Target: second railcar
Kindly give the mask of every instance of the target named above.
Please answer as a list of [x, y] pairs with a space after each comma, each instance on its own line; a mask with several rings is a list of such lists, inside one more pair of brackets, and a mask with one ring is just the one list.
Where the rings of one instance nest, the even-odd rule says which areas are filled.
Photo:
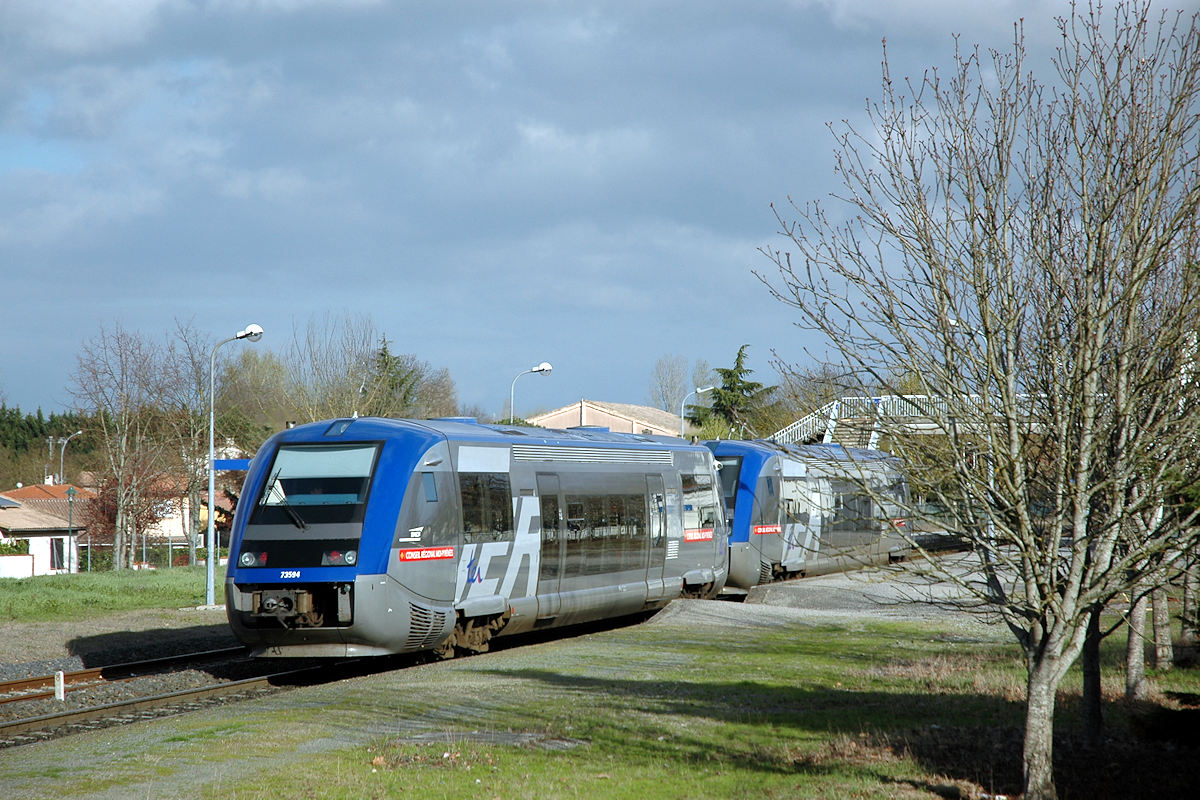
[[727, 539], [715, 462], [710, 450], [672, 438], [618, 434], [593, 429], [560, 431], [485, 425], [463, 419], [423, 421], [359, 418], [313, 423], [278, 433], [266, 442], [252, 461], [234, 521], [226, 585], [227, 615], [236, 637], [265, 656], [377, 655], [425, 650], [484, 650], [492, 636], [618, 616], [660, 607], [679, 595], [714, 596], [726, 578]]
[[706, 442], [718, 460], [724, 498], [730, 517], [730, 550], [728, 586], [743, 589], [785, 577], [841, 571], [902, 558], [909, 550], [904, 536], [907, 484], [897, 458], [879, 451], [846, 448], [836, 445], [782, 445], [764, 440], [744, 441], [731, 440]]

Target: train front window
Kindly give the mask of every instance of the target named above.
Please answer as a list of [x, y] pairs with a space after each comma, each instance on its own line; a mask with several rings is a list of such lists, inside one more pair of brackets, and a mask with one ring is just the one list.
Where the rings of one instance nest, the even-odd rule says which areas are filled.
[[249, 525], [292, 525], [302, 530], [314, 524], [361, 522], [379, 445], [370, 443], [345, 445], [281, 445], [268, 474], [268, 479], [254, 507]]
[[717, 459], [720, 465], [719, 476], [726, 507], [730, 514], [734, 513], [737, 497], [738, 481], [742, 464], [742, 456], [724, 456]]

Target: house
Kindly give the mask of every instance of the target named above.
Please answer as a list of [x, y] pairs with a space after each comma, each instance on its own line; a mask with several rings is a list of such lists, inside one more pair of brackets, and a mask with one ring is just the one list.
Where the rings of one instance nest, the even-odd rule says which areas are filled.
[[652, 407], [581, 399], [576, 403], [529, 418], [529, 422], [542, 427], [563, 429], [572, 427], [589, 426], [605, 427], [614, 432], [666, 435], [679, 437], [681, 429], [681, 418], [673, 413]]
[[[51, 514], [65, 520], [72, 516], [79, 520], [81, 503], [97, 499], [96, 493], [86, 488], [64, 484], [34, 484], [0, 492], [0, 496], [19, 503], [22, 507], [29, 508]], [[69, 491], [74, 489], [73, 502]]]
[[[0, 577], [16, 577], [77, 572], [79, 564], [79, 538], [86, 533], [86, 528], [76, 525], [72, 517], [73, 501], [67, 493], [68, 486], [22, 487], [0, 495], [0, 543], [12, 540], [24, 540], [28, 542], [28, 554], [0, 555]], [[61, 517], [51, 511], [61, 499], [65, 512]], [[46, 492], [25, 492], [23, 488], [57, 490]], [[32, 495], [32, 499], [20, 499], [12, 495]], [[87, 490], [75, 490], [81, 495]]]

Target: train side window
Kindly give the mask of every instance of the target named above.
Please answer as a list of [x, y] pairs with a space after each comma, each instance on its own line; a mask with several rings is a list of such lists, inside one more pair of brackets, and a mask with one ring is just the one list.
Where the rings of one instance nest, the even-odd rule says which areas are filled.
[[563, 475], [566, 510], [563, 551], [564, 557], [563, 578], [572, 578], [630, 570], [645, 570], [648, 562], [647, 493], [645, 476], [638, 474], [611, 473], [586, 476]]
[[459, 478], [464, 530], [464, 540], [466, 544], [505, 540], [513, 537], [513, 518], [511, 489], [508, 475], [504, 473], [460, 473]]
[[435, 477], [433, 473], [422, 473], [422, 483], [425, 502], [437, 502], [438, 498]]
[[786, 522], [797, 524], [807, 524], [810, 520], [808, 489], [807, 480], [800, 478], [785, 478], [782, 482], [782, 500]]
[[860, 489], [851, 483], [843, 481], [831, 481], [831, 488], [833, 492], [832, 523], [831, 530], [853, 531], [869, 527], [874, 515], [870, 498], [862, 493]]
[[681, 477], [683, 493], [684, 525], [685, 531], [691, 529], [703, 530], [713, 528], [717, 517], [717, 496], [712, 489], [712, 481], [709, 475], [683, 473]]

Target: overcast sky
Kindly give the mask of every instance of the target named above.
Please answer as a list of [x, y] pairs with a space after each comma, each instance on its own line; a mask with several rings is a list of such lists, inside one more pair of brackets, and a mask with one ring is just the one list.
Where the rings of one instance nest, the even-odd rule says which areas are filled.
[[854, 0], [405, 3], [363, 0], [1, 0], [0, 22], [0, 397], [25, 411], [71, 408], [70, 379], [81, 343], [116, 325], [151, 334], [170, 332], [181, 319], [221, 339], [256, 321], [266, 329], [262, 343], [224, 346], [284, 348], [295, 330], [328, 312], [368, 315], [397, 352], [410, 352], [453, 375], [461, 403], [502, 413], [514, 375], [547, 359], [554, 374], [525, 376], [516, 385], [518, 414], [580, 400], [647, 403], [653, 363], [668, 353], [727, 367], [745, 343], [758, 379], [773, 383], [772, 352], [799, 363], [812, 342], [750, 272], [770, 266], [756, 248], [778, 242], [770, 204], [826, 197], [834, 189], [829, 121], [861, 119], [866, 98], [878, 95], [882, 38], [886, 37], [895, 75], [949, 63], [955, 32], [968, 41], [1004, 47], [1019, 16], [1034, 43], [1054, 42], [1052, 17], [1067, 6], [1050, 0]]

